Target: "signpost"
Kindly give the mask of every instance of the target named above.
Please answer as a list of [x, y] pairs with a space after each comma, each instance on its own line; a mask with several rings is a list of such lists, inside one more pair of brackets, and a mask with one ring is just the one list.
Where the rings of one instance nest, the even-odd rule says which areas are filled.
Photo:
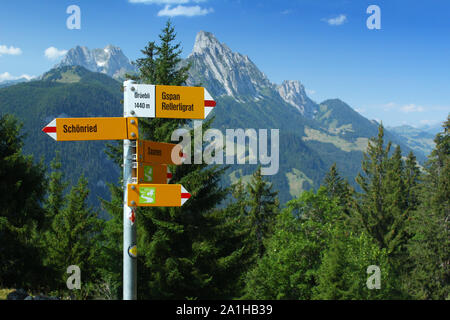
[[182, 185], [178, 184], [128, 184], [128, 206], [133, 207], [180, 207], [192, 196]]
[[125, 106], [129, 113], [125, 113], [125, 116], [130, 116], [154, 118], [200, 119], [204, 120], [217, 104], [206, 89], [202, 87], [167, 86], [159, 85], [137, 84], [130, 83], [130, 86], [125, 86], [124, 96]]
[[57, 141], [75, 141], [98, 140], [111, 140], [138, 139], [138, 121], [136, 117], [130, 118], [119, 117], [115, 118], [57, 118], [53, 120], [41, 130]]
[[206, 89], [201, 87], [189, 87], [137, 84], [133, 81], [129, 80], [124, 82], [124, 108], [123, 117], [113, 118], [56, 118], [41, 130], [57, 141], [110, 140], [123, 140], [123, 186], [124, 190], [123, 213], [123, 300], [135, 300], [137, 296], [136, 282], [137, 277], [136, 207], [181, 207], [192, 195], [180, 184], [168, 184], [172, 176], [167, 165], [181, 165], [185, 159], [181, 145], [157, 142], [138, 140], [138, 117], [155, 118], [205, 119], [215, 106], [215, 102]]

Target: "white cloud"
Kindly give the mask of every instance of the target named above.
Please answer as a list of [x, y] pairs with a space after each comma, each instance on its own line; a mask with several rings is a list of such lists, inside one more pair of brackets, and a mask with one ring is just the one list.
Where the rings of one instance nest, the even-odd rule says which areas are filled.
[[327, 19], [321, 19], [326, 22], [330, 25], [334, 26], [338, 26], [344, 24], [347, 20], [347, 19], [346, 15], [342, 14], [341, 14], [338, 16], [333, 18]]
[[310, 95], [313, 95], [317, 92], [314, 90], [310, 89], [306, 89], [306, 93]]
[[382, 105], [382, 106], [384, 110], [389, 112], [394, 111], [399, 111], [404, 113], [423, 112], [426, 110], [423, 106], [419, 106], [415, 104], [413, 104], [401, 105], [394, 102], [389, 102], [389, 103]]
[[199, 6], [187, 6], [179, 5], [175, 7], [171, 8], [170, 5], [166, 5], [163, 9], [158, 12], [158, 16], [167, 16], [171, 17], [178, 16], [188, 16], [186, 17], [200, 16], [208, 14], [214, 11], [212, 8], [206, 9], [207, 8], [202, 8]]
[[292, 13], [292, 10], [288, 9], [287, 9], [283, 11], [282, 10], [281, 14], [286, 15]]
[[26, 74], [24, 74], [20, 76], [14, 76], [9, 73], [10, 72], [5, 72], [1, 74], [0, 75], [0, 82], [7, 81], [16, 80], [22, 78], [26, 78], [24, 79], [30, 80], [34, 78], [35, 78], [35, 76], [31, 76]]
[[167, 17], [184, 16], [190, 17], [197, 16], [202, 16], [215, 11], [211, 8], [203, 8], [197, 5], [186, 5], [189, 4], [194, 4], [206, 2], [208, 0], [128, 0], [129, 3], [139, 4], [156, 5], [164, 5], [163, 9], [159, 10], [158, 16], [169, 16]]
[[54, 47], [50, 47], [45, 50], [45, 56], [50, 60], [55, 60], [63, 56], [67, 53], [67, 50], [58, 50], [58, 49]]
[[12, 46], [8, 47], [5, 45], [0, 45], [0, 57], [2, 54], [9, 55], [18, 55], [22, 54], [22, 50], [20, 48], [16, 48]]
[[405, 105], [400, 108], [401, 111], [405, 113], [418, 112], [422, 112], [426, 110], [421, 106], [418, 106], [414, 104], [408, 104], [410, 105]]

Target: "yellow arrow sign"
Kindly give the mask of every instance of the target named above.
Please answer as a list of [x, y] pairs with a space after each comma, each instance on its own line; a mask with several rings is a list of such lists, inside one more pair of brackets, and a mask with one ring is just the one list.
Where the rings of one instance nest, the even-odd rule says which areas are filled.
[[182, 185], [178, 184], [128, 184], [128, 197], [127, 204], [131, 207], [140, 207], [144, 206], [155, 207], [181, 207], [191, 196]]
[[182, 149], [181, 145], [166, 143], [157, 142], [142, 140], [137, 141], [137, 148], [136, 152], [137, 156], [137, 161], [141, 162], [159, 164], [163, 164], [180, 165], [184, 160]]
[[41, 130], [57, 141], [72, 141], [95, 140], [118, 140], [129, 139], [133, 140], [138, 138], [138, 122], [137, 118], [128, 118], [120, 117], [102, 118], [56, 118]]
[[156, 88], [156, 98], [155, 103], [156, 117], [161, 118], [195, 119], [205, 119], [204, 104], [204, 88], [200, 87], [162, 86], [158, 85]]

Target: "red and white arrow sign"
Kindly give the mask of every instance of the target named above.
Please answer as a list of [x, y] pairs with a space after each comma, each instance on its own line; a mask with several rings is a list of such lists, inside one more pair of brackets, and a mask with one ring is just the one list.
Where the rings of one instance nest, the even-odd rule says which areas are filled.
[[190, 199], [191, 195], [182, 185], [181, 187], [181, 206], [183, 206], [183, 205], [186, 201]]
[[57, 140], [56, 125], [56, 119], [54, 119], [46, 126], [41, 130], [46, 133], [55, 140]]
[[207, 117], [209, 113], [213, 110], [216, 105], [216, 103], [215, 101], [206, 89], [205, 87], [204, 90], [205, 108], [205, 118]]

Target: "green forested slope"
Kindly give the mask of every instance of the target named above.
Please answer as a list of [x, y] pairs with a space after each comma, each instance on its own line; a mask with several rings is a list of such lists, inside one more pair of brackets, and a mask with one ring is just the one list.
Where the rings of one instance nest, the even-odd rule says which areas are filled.
[[89, 187], [91, 191], [89, 202], [94, 205], [98, 206], [97, 196], [109, 197], [109, 193], [106, 187], [105, 182], [116, 182], [118, 177], [118, 169], [106, 156], [104, 152], [106, 142], [100, 141], [66, 142], [57, 142], [41, 131], [43, 127], [56, 117], [101, 117], [122, 116], [121, 93], [121, 84], [115, 80], [102, 74], [91, 72], [81, 67], [74, 66], [51, 70], [39, 81], [33, 81], [4, 88], [0, 90], [0, 114], [12, 113], [23, 123], [23, 130], [26, 135], [24, 149], [25, 153], [34, 155], [35, 161], [43, 158], [47, 166], [53, 158], [56, 151], [60, 150], [63, 169], [69, 180], [75, 183], [83, 172], [89, 180]]

